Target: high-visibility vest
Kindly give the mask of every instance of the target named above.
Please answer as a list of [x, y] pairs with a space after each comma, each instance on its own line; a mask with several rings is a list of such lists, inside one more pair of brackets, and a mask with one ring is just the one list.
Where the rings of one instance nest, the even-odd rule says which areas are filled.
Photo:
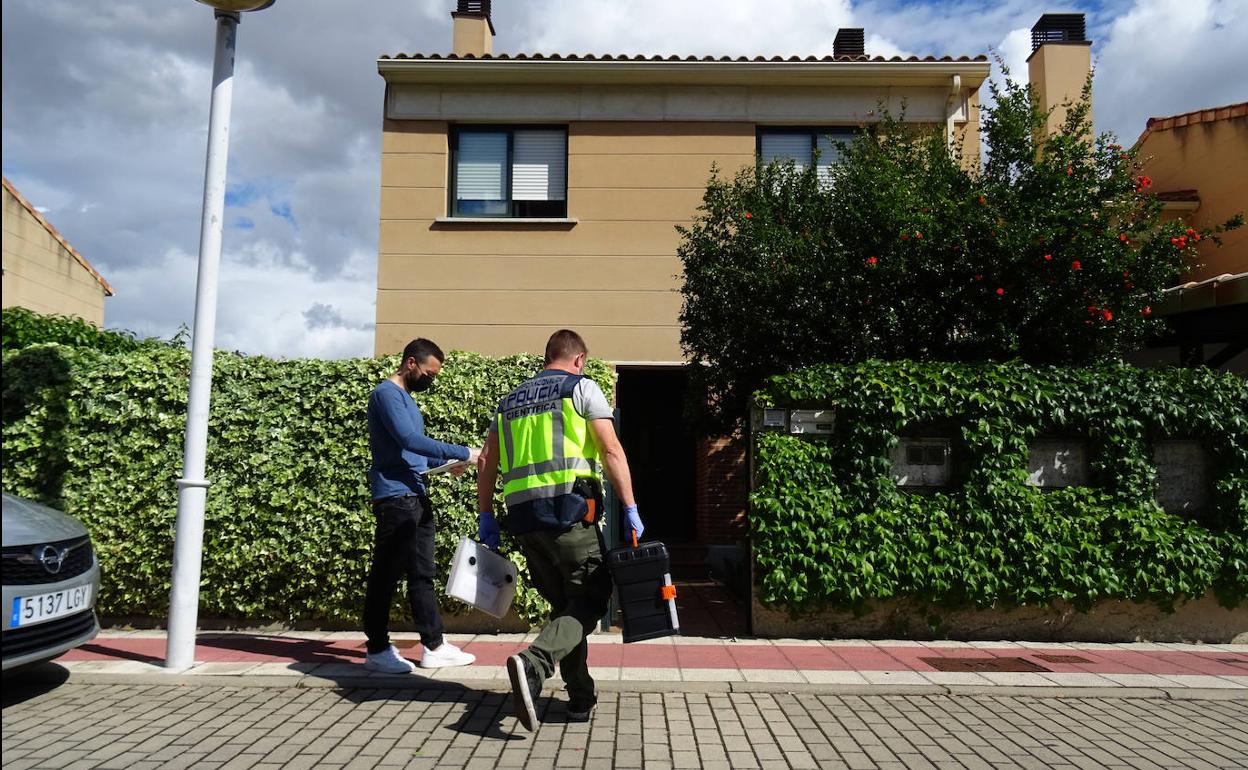
[[495, 417], [500, 450], [499, 469], [502, 477], [504, 500], [512, 517], [534, 521], [515, 522], [527, 529], [571, 524], [571, 513], [559, 499], [571, 494], [578, 478], [595, 477], [599, 451], [588, 421], [574, 409], [572, 394], [583, 376], [548, 370], [525, 382], [503, 399]]

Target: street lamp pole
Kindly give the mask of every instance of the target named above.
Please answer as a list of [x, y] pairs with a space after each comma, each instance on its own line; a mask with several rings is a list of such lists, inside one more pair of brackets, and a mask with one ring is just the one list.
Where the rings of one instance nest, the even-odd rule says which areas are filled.
[[272, 4], [273, 0], [253, 0], [249, 3], [224, 0], [200, 0], [215, 7], [216, 36], [202, 212], [187, 421], [184, 442], [183, 477], [177, 480], [178, 498], [165, 668], [176, 671], [189, 669], [194, 663], [206, 497], [206, 453], [219, 268], [222, 240], [230, 118], [236, 38], [240, 10], [258, 10]]

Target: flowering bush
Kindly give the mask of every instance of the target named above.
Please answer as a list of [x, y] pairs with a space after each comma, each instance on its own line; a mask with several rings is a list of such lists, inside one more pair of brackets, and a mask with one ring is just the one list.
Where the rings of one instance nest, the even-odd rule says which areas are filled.
[[694, 224], [681, 230], [680, 256], [684, 264], [682, 341], [711, 412], [720, 424], [735, 422], [764, 376], [819, 362], [853, 363], [871, 358], [967, 361], [1021, 359], [1034, 363], [1084, 364], [1115, 357], [1138, 346], [1160, 322], [1151, 312], [1163, 289], [1176, 281], [1185, 262], [1195, 261], [1195, 242], [1242, 223], [1242, 216], [1217, 228], [1195, 231], [1174, 220], [1167, 223], [1133, 152], [1114, 143], [1111, 135], [1092, 137], [1088, 103], [1090, 80], [1082, 101], [1069, 105], [1064, 125], [1051, 135], [1044, 132], [1046, 117], [1025, 85], [992, 86], [996, 104], [983, 110], [982, 131], [991, 152], [982, 169], [969, 168], [959, 151], [951, 151], [941, 130], [921, 128], [887, 114], [847, 145], [825, 181], [812, 168], [798, 169], [791, 163], [758, 164], [729, 179], [712, 178]]

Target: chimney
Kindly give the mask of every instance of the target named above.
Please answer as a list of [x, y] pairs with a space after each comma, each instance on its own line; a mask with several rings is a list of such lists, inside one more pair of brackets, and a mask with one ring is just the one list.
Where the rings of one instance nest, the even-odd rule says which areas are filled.
[[1090, 41], [1086, 39], [1084, 13], [1069, 14], [1044, 14], [1032, 28], [1032, 52], [1028, 59], [1029, 80], [1042, 109], [1053, 111], [1046, 124], [1046, 132], [1051, 134], [1065, 122], [1066, 110], [1058, 106], [1065, 101], [1077, 102], [1091, 69]]
[[865, 55], [865, 36], [863, 28], [839, 28], [834, 41], [834, 58], [849, 57], [859, 57]]
[[470, 56], [479, 57], [492, 54], [492, 41], [495, 34], [491, 19], [491, 0], [458, 0], [457, 10], [452, 12], [453, 24], [453, 53], [458, 56]]

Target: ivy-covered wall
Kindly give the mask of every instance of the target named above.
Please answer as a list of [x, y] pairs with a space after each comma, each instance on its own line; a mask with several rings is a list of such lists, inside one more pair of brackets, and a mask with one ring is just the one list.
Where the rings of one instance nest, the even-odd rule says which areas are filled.
[[[1042, 605], [1061, 599], [1083, 608], [1110, 598], [1157, 602], [1163, 606], [1212, 591], [1228, 606], [1248, 596], [1248, 383], [1238, 377], [1205, 369], [1144, 370], [1118, 365], [1084, 368], [869, 361], [851, 366], [818, 366], [774, 378], [756, 396], [757, 407], [834, 409], [835, 425], [831, 434], [797, 436], [783, 430], [756, 429], [754, 480], [750, 517], [758, 599], [796, 611], [828, 607], [863, 608], [870, 601], [906, 596], [947, 606]], [[1201, 441], [1208, 459], [1208, 500], [1201, 511], [1171, 515], [1157, 505], [1153, 442], [1174, 438]], [[949, 436], [954, 469], [948, 485], [920, 492], [901, 488], [893, 479], [890, 454], [902, 436]], [[1088, 485], [1046, 490], [1027, 484], [1029, 445], [1049, 435], [1085, 440], [1091, 473]]]
[[[340, 621], [359, 618], [374, 526], [365, 475], [369, 462], [365, 409], [369, 391], [396, 368], [398, 358], [336, 360], [276, 360], [216, 352], [208, 452], [210, 486], [207, 503], [200, 616], [258, 621]], [[180, 475], [190, 357], [184, 349], [157, 345], [118, 354], [52, 344], [5, 351], [3, 362], [3, 491], [56, 505], [85, 523], [93, 536], [104, 572], [98, 610], [105, 615], [165, 617], [167, 609], [177, 497], [174, 481]], [[493, 358], [452, 351], [433, 389], [419, 396], [429, 434], [443, 441], [480, 446], [494, 408], [505, 393], [541, 368], [540, 356]], [[460, 536], [476, 536], [475, 473], [434, 477], [429, 492], [438, 512], [437, 561], [444, 577]], [[514, 605], [523, 619], [534, 620], [546, 610], [535, 591], [522, 583]], [[614, 374], [603, 362], [591, 361], [586, 370], [613, 399]], [[523, 567], [523, 559], [504, 535], [503, 552]], [[464, 612], [465, 606], [450, 599], [444, 606], [448, 612]]]

